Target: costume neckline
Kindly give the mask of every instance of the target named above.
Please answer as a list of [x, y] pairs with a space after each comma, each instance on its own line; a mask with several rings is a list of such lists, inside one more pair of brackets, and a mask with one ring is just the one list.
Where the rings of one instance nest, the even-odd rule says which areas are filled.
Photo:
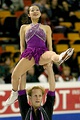
[[36, 26], [40, 24], [41, 23], [35, 23], [37, 24], [31, 23], [31, 26]]

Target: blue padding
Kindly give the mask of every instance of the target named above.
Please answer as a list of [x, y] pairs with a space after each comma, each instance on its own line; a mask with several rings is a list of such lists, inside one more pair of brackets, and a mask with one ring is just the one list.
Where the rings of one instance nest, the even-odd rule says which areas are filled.
[[[80, 120], [80, 113], [77, 113], [73, 114], [55, 114], [52, 116], [52, 120]], [[3, 117], [1, 118], [0, 116], [0, 120], [22, 120], [20, 116], [18, 117]]]

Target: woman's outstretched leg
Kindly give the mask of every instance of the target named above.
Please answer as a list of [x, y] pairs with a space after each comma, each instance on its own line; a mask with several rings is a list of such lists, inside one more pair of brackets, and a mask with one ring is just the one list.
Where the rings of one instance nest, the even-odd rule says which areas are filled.
[[[5, 103], [5, 105], [9, 105], [13, 103], [14, 103], [18, 96], [17, 92], [19, 85], [19, 81], [20, 77], [24, 75], [35, 63], [34, 59], [32, 58], [31, 60], [25, 59], [27, 58], [22, 58], [16, 66], [12, 74], [12, 82], [11, 80], [12, 84], [12, 91], [10, 96]], [[23, 85], [23, 87], [24, 87], [24, 86]]]
[[74, 48], [70, 48], [68, 49], [60, 54], [61, 55], [54, 53], [56, 52], [50, 51], [48, 51], [43, 54], [40, 58], [39, 64], [42, 65], [46, 64], [53, 61], [54, 62], [59, 64], [60, 65], [65, 61], [69, 59], [73, 53], [74, 52]]

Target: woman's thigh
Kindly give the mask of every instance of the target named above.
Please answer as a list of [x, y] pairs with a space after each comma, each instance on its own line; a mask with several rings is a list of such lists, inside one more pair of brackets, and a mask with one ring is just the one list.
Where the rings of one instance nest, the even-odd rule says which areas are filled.
[[39, 65], [43, 65], [48, 63], [51, 62], [52, 62], [52, 61], [51, 57], [56, 54], [55, 52], [51, 51], [46, 51], [46, 52], [41, 55], [43, 56], [41, 56], [39, 61]]
[[22, 58], [18, 63], [14, 69], [13, 74], [15, 74], [20, 77], [22, 75], [28, 71], [35, 63], [34, 58], [33, 58], [30, 60], [29, 60], [26, 58]]

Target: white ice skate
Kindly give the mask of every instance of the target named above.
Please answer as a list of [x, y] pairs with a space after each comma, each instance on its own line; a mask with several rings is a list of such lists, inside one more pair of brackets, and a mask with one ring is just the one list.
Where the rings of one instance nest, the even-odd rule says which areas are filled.
[[64, 53], [63, 51], [60, 55], [59, 65], [63, 64], [62, 63], [70, 58], [74, 51], [74, 48], [71, 48], [67, 49]]
[[17, 100], [18, 96], [18, 92], [16, 91], [15, 93], [12, 89], [11, 95], [10, 96], [4, 104], [4, 106], [8, 106], [15, 102]]

